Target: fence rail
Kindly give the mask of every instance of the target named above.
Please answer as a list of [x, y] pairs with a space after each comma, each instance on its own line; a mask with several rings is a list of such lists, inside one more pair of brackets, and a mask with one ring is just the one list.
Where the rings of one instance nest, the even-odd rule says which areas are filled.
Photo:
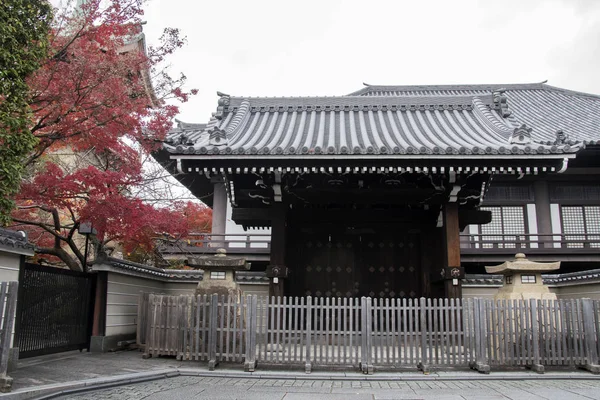
[[375, 368], [418, 367], [425, 371], [434, 366], [470, 366], [486, 374], [492, 366], [527, 366], [541, 373], [547, 365], [568, 365], [584, 367], [599, 374], [598, 357], [600, 350], [600, 302], [587, 299], [550, 301], [532, 300], [497, 301], [480, 299], [409, 299], [261, 297], [251, 296], [236, 298], [220, 296], [174, 296], [145, 294], [140, 302], [148, 311], [140, 310], [139, 342], [145, 345], [145, 356], [176, 355], [178, 359], [208, 361], [211, 370], [220, 362], [244, 362], [246, 370], [253, 371], [257, 363], [266, 364], [300, 365], [308, 372], [318, 366], [341, 366], [358, 368], [365, 373], [372, 373]]
[[600, 234], [591, 234], [580, 233], [576, 234], [461, 234], [461, 239], [460, 244], [462, 253], [467, 254], [471, 252], [477, 253], [494, 252], [504, 252], [513, 253], [517, 251], [526, 249], [529, 253], [538, 251], [543, 253], [563, 251], [570, 252], [597, 252], [600, 248]]
[[11, 390], [12, 384], [12, 379], [7, 375], [9, 358], [13, 332], [14, 322], [16, 313], [16, 309], [18, 286], [18, 282], [12, 281], [10, 282], [1, 282], [0, 285], [0, 370], [0, 392], [7, 392]]
[[228, 253], [261, 254], [270, 254], [271, 234], [197, 234], [191, 233], [188, 239], [167, 243], [163, 243], [159, 246], [159, 250], [166, 254], [193, 254], [214, 253], [220, 248], [226, 249]]

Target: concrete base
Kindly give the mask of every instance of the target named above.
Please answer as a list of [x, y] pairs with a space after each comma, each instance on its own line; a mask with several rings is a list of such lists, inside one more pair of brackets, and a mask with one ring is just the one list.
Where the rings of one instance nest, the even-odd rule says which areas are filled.
[[490, 374], [490, 370], [491, 370], [489, 365], [479, 362], [471, 362], [469, 365], [471, 369], [472, 369], [484, 374]]
[[0, 392], [5, 393], [10, 392], [12, 388], [13, 378], [12, 378], [8, 376], [3, 376], [5, 377], [0, 377]]
[[131, 334], [127, 334], [110, 336], [92, 336], [90, 344], [90, 352], [106, 352], [119, 350], [128, 347], [127, 342], [136, 339], [135, 333]]
[[374, 374], [374, 368], [373, 364], [365, 364], [361, 363], [360, 368], [364, 375], [365, 374], [370, 375]]
[[256, 362], [254, 361], [246, 361], [244, 365], [244, 371], [247, 372], [254, 372], [256, 367]]
[[305, 363], [305, 372], [306, 374], [310, 374], [312, 371], [312, 364], [310, 362], [306, 362], [308, 363]]
[[418, 370], [422, 371], [425, 374], [429, 374], [431, 371], [431, 367], [429, 364], [425, 364], [421, 362], [420, 361], [417, 365]]
[[526, 367], [531, 370], [540, 374], [543, 374], [545, 371], [545, 367], [541, 364], [530, 364], [532, 365], [527, 365]]
[[209, 360], [208, 365], [208, 370], [213, 372], [218, 364], [218, 362], [216, 360]]
[[586, 365], [582, 367], [582, 368], [587, 370], [596, 375], [600, 374], [600, 365], [592, 364], [586, 364]]
[[9, 350], [9, 356], [7, 370], [9, 373], [17, 369], [19, 357], [19, 348], [15, 347]]

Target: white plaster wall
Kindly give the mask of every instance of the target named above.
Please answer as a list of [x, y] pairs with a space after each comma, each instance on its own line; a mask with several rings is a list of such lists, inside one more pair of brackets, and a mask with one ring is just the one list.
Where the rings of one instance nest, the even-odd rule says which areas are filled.
[[107, 279], [106, 329], [105, 335], [108, 336], [124, 334], [135, 334], [137, 327], [137, 314], [138, 300], [140, 292], [162, 293], [164, 282], [109, 272]]
[[242, 291], [243, 295], [255, 295], [259, 297], [267, 297], [269, 294], [269, 285], [267, 284], [240, 284], [239, 286]]
[[163, 293], [170, 295], [194, 295], [195, 291], [197, 287], [197, 282], [182, 282], [180, 283], [165, 283], [163, 289]]
[[18, 281], [20, 264], [20, 255], [17, 254], [7, 253], [0, 251], [0, 282], [9, 281]]
[[[256, 295], [260, 299], [261, 298], [268, 297], [269, 293], [269, 284], [239, 284], [240, 288], [244, 295]], [[264, 306], [261, 307], [262, 301], [261, 303], [259, 299], [258, 307], [258, 315], [257, 326], [263, 327], [261, 331], [265, 331], [263, 330], [266, 329], [267, 321], [267, 313]]]
[[600, 282], [596, 283], [586, 284], [577, 285], [561, 286], [562, 287], [551, 288], [551, 291], [553, 291], [557, 294], [557, 298], [562, 299], [571, 299], [590, 298], [596, 300], [600, 300]]
[[[552, 231], [553, 234], [562, 234], [562, 226], [561, 222], [559, 204], [553, 203], [550, 206], [551, 215]], [[554, 246], [556, 248], [560, 248], [561, 246], [560, 240], [560, 236], [554, 236], [553, 239], [555, 241]]]
[[[537, 218], [536, 210], [535, 208], [535, 204], [527, 204], [526, 207], [527, 217], [527, 221], [526, 221], [528, 229], [528, 233], [534, 235], [538, 233]], [[532, 242], [538, 241], [538, 236], [531, 236], [530, 238]], [[532, 243], [531, 244], [531, 248], [538, 248], [538, 243]]]
[[491, 287], [462, 287], [462, 296], [464, 299], [469, 298], [478, 298], [493, 299], [499, 288]]
[[[564, 286], [550, 286], [549, 289], [551, 293], [556, 293], [558, 299], [573, 299], [590, 298], [596, 300], [600, 300], [600, 282], [595, 283], [585, 284], [579, 284]], [[499, 288], [483, 287], [463, 287], [463, 298], [480, 298], [493, 299]]]
[[[20, 255], [6, 252], [0, 251], [0, 282], [18, 281], [19, 276], [20, 264]], [[13, 330], [11, 333], [10, 347], [13, 347], [15, 330], [15, 324], [13, 320]]]

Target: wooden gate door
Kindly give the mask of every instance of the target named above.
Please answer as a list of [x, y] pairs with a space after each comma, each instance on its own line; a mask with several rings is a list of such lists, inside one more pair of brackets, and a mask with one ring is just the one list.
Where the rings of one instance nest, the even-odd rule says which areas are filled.
[[356, 254], [357, 261], [361, 266], [361, 296], [377, 298], [413, 298], [421, 296], [421, 262], [420, 235], [413, 233], [390, 232], [373, 234], [364, 234], [360, 236], [360, 245]]
[[289, 252], [291, 272], [289, 288], [286, 294], [292, 296], [335, 297], [349, 297], [412, 298], [421, 296], [420, 235], [413, 233], [387, 232], [372, 234], [325, 233], [312, 232], [294, 236], [294, 243]]
[[321, 233], [312, 233], [297, 236], [293, 248], [292, 265], [290, 281], [290, 295], [299, 296], [328, 297], [358, 297], [359, 289], [354, 283], [360, 280], [360, 272], [356, 267], [356, 261], [354, 255], [355, 250], [358, 245], [358, 237], [337, 234]]
[[88, 349], [91, 335], [91, 326], [95, 286], [95, 275], [56, 268], [30, 264], [25, 264], [20, 271], [16, 323], [16, 342], [19, 349], [19, 358], [23, 358], [66, 351]]

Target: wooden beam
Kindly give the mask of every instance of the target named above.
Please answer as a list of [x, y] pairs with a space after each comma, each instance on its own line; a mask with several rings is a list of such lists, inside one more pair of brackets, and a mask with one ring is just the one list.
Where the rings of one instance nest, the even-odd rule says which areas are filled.
[[445, 293], [447, 298], [462, 298], [462, 293], [460, 275], [464, 274], [461, 267], [460, 248], [460, 236], [459, 209], [457, 203], [447, 203], [444, 208], [443, 213], [443, 219], [444, 223], [443, 229], [446, 249], [445, 254]]
[[[538, 233], [542, 235], [551, 235], [552, 233], [551, 215], [550, 200], [547, 181], [543, 180], [538, 180], [533, 183], [537, 227]], [[541, 247], [553, 248], [555, 244], [548, 242]], [[550, 238], [550, 236], [541, 236], [542, 240]]]
[[271, 220], [271, 216], [272, 210], [269, 208], [232, 208], [232, 218], [235, 222], [240, 223], [247, 221], [254, 221], [258, 220], [265, 221]]
[[[280, 297], [284, 295], [284, 276], [288, 276], [286, 272], [287, 268], [285, 261], [286, 251], [286, 227], [287, 205], [284, 203], [274, 203], [271, 209], [272, 213], [271, 230], [271, 245], [270, 264], [268, 268], [268, 275], [271, 275], [270, 280], [269, 292], [270, 296]], [[277, 274], [270, 274], [269, 272], [277, 271]]]
[[471, 225], [479, 225], [486, 224], [491, 222], [492, 216], [491, 211], [477, 210], [459, 210], [459, 225], [460, 231], [463, 231], [466, 226]]

